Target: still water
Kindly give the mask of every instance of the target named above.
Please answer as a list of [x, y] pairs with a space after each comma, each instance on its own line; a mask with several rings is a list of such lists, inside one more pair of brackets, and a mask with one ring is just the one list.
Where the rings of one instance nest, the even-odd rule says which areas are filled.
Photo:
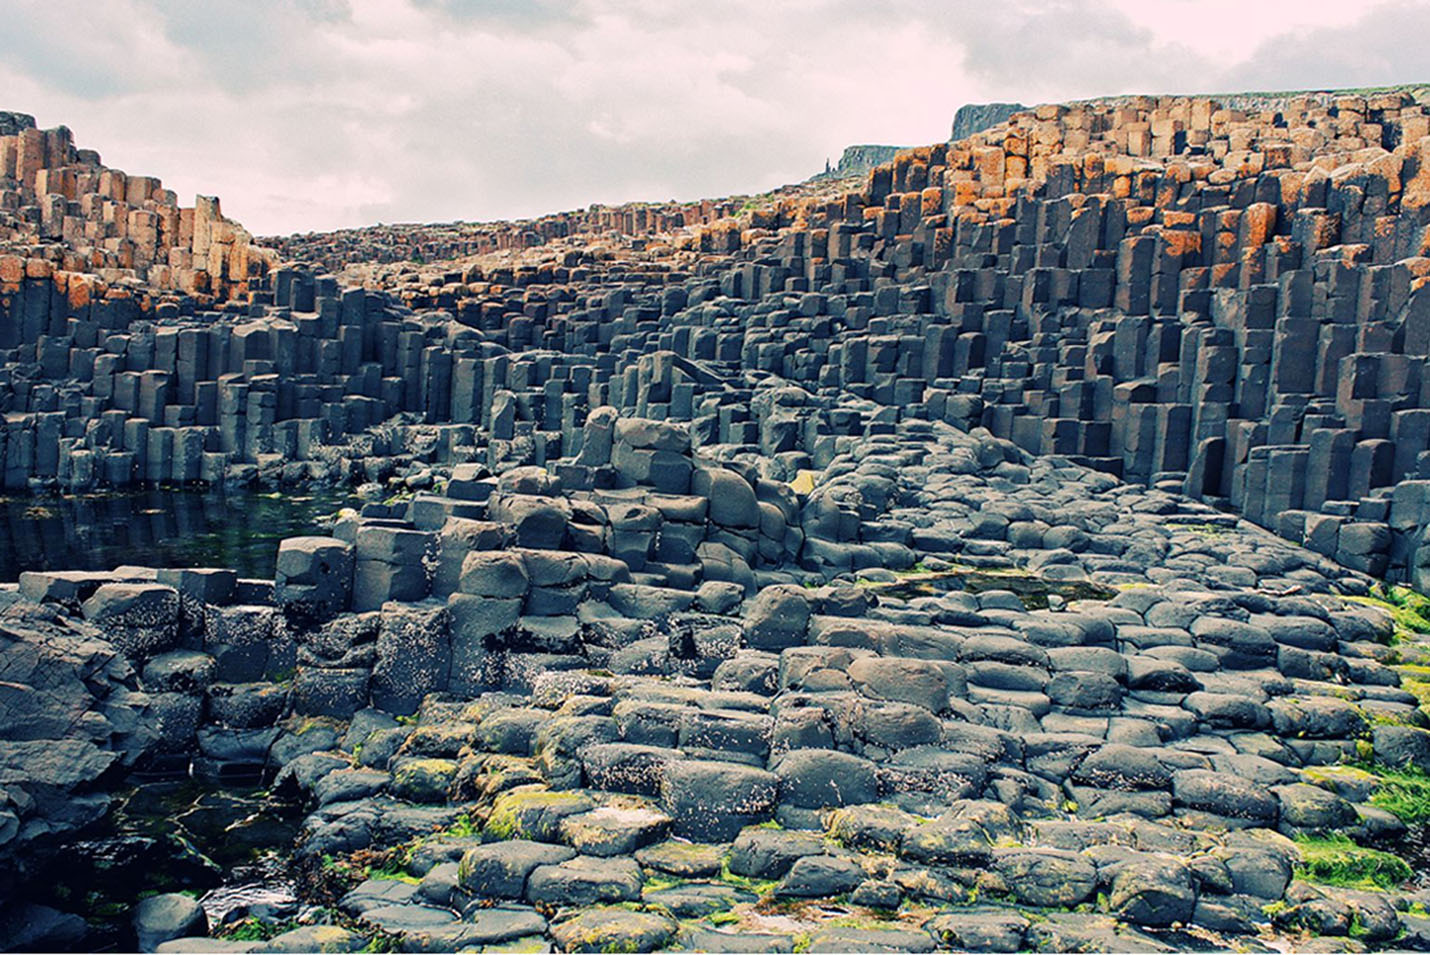
[[278, 493], [254, 490], [203, 491], [154, 488], [136, 492], [95, 495], [24, 495], [0, 498], [0, 581], [13, 582], [25, 570], [106, 570], [125, 564], [158, 567], [225, 567], [237, 570], [242, 577], [272, 578], [278, 541], [287, 537], [321, 532], [315, 522], [356, 500], [341, 488]]

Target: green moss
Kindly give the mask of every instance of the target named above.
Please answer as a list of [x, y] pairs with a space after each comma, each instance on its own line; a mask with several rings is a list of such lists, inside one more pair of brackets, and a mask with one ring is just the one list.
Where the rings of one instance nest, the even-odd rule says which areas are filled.
[[1430, 634], [1430, 599], [1406, 587], [1381, 585], [1376, 596], [1348, 596], [1343, 598], [1364, 605], [1378, 607], [1388, 612], [1392, 618], [1394, 629], [1392, 643], [1414, 640], [1416, 636]]
[[225, 941], [248, 942], [263, 942], [298, 927], [296, 919], [273, 923], [264, 922], [252, 916], [219, 928], [214, 933], [214, 937]]
[[1339, 781], [1350, 783], [1368, 783], [1376, 779], [1375, 774], [1359, 766], [1340, 764], [1338, 765], [1312, 766], [1302, 770], [1304, 776], [1313, 783], [1320, 784], [1333, 784]]
[[392, 953], [400, 951], [401, 937], [378, 931], [359, 952], [363, 953]]
[[515, 837], [517, 830], [516, 818], [511, 814], [493, 815], [488, 821], [484, 830], [485, 837], [491, 841], [506, 841]]
[[523, 787], [519, 787], [503, 793], [498, 797], [485, 825], [483, 832], [488, 841], [500, 841], [515, 838], [527, 838], [531, 836], [524, 827], [531, 823], [533, 811], [538, 814], [549, 809], [572, 811], [567, 807], [581, 803], [586, 797], [578, 793]]
[[860, 930], [873, 931], [895, 927], [901, 927], [896, 919], [856, 915], [845, 915], [832, 918], [823, 923], [833, 927], [847, 928]]
[[366, 878], [380, 880], [399, 881], [411, 884], [418, 884], [421, 880], [417, 877], [410, 874], [403, 865], [396, 862], [392, 862], [379, 867], [368, 866], [364, 874]]
[[272, 936], [265, 924], [254, 918], [248, 918], [235, 923], [229, 929], [220, 929], [220, 937], [230, 940], [243, 942], [250, 941], [265, 941]]
[[1401, 688], [1415, 696], [1420, 707], [1430, 707], [1430, 679], [1422, 679], [1402, 673]]
[[551, 951], [549, 945], [539, 936], [529, 936], [505, 943], [484, 946], [482, 951], [489, 953], [511, 953], [515, 955], [519, 953], [529, 953], [535, 955]]
[[762, 898], [770, 897], [778, 883], [774, 880], [760, 880], [736, 874], [730, 871], [727, 861], [722, 864], [719, 880], [750, 891]]
[[1371, 796], [1370, 803], [1395, 815], [1405, 823], [1420, 823], [1430, 821], [1430, 775], [1410, 764], [1400, 768], [1393, 768], [1376, 765], [1370, 769], [1380, 778], [1380, 786]]
[[1270, 918], [1274, 918], [1291, 907], [1283, 898], [1261, 906], [1261, 911]]
[[1297, 837], [1296, 842], [1304, 861], [1297, 869], [1297, 876], [1306, 880], [1334, 886], [1366, 890], [1391, 889], [1410, 879], [1413, 874], [1411, 867], [1402, 859], [1388, 852], [1362, 847], [1346, 836], [1333, 835], [1325, 838]]
[[1368, 714], [1367, 732], [1372, 731], [1375, 726], [1393, 725], [1400, 726], [1417, 726], [1421, 724], [1413, 716], [1380, 712]]
[[481, 835], [481, 827], [471, 817], [469, 813], [461, 813], [451, 826], [442, 831], [445, 836], [456, 838], [466, 838]]
[[686, 884], [686, 880], [674, 877], [664, 876], [651, 876], [646, 879], [644, 883], [644, 890], [648, 892], [662, 891], [674, 888]]

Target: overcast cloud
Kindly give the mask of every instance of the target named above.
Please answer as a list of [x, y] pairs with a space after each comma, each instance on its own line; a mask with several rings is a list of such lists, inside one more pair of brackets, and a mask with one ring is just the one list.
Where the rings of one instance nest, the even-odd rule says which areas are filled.
[[162, 178], [189, 205], [196, 193], [220, 195], [225, 212], [258, 234], [326, 229], [379, 222], [511, 218], [608, 202], [696, 198], [762, 190], [805, 178], [853, 143], [921, 144], [945, 139], [958, 104], [990, 101], [1041, 102], [1119, 93], [1360, 86], [1430, 80], [1430, 2], [1327, 3], [1305, 0], [625, 0], [294, 0], [284, 4], [233, 0], [10, 0], [0, 21], [0, 108], [33, 113], [41, 126], [69, 125], [79, 145], [100, 150], [107, 165]]

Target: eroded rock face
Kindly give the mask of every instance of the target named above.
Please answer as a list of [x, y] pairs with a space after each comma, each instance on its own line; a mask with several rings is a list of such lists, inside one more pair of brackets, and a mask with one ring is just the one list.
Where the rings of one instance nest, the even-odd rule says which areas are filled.
[[972, 136], [1007, 120], [1015, 114], [1026, 111], [1027, 107], [1020, 104], [1004, 103], [989, 103], [985, 104], [966, 104], [959, 107], [955, 112], [952, 123], [950, 140], [955, 142]]
[[155, 746], [164, 730], [155, 707], [159, 698], [140, 691], [140, 678], [123, 654], [95, 627], [42, 606], [12, 600], [0, 610], [0, 792], [0, 882], [6, 895], [22, 896], [25, 877], [54, 856], [65, 852], [66, 842], [105, 815], [110, 806], [109, 787], [114, 780], [142, 761]]

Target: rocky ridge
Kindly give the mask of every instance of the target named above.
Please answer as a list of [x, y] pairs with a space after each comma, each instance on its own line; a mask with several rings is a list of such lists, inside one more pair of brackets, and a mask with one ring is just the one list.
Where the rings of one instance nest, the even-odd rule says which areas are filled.
[[956, 141], [965, 139], [990, 127], [1004, 122], [1017, 113], [1026, 111], [1027, 107], [1014, 103], [989, 103], [987, 104], [965, 104], [956, 110], [952, 123], [950, 141]]
[[856, 176], [864, 176], [874, 167], [892, 161], [902, 147], [870, 144], [846, 147], [837, 163], [831, 167], [827, 162], [825, 172], [811, 178], [816, 179], [840, 179]]

